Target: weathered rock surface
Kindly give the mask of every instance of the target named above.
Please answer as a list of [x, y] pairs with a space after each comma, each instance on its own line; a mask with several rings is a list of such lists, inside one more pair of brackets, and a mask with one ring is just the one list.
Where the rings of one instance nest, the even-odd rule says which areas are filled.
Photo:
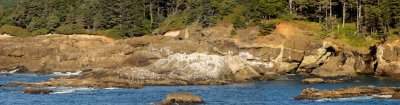
[[302, 80], [302, 83], [305, 84], [310, 84], [325, 83], [335, 83], [350, 82], [361, 82], [353, 77], [342, 77], [344, 78], [335, 79], [331, 79], [315, 78], [307, 78]]
[[52, 90], [42, 89], [36, 89], [29, 87], [25, 88], [21, 91], [24, 93], [31, 94], [49, 94], [53, 92]]
[[[22, 73], [42, 73], [67, 72], [75, 72], [85, 70], [94, 70], [85, 72], [80, 75], [59, 78], [40, 83], [17, 83], [21, 85], [46, 86], [58, 86], [109, 87], [113, 85], [116, 87], [125, 87], [129, 88], [144, 85], [205, 85], [226, 84], [232, 82], [240, 82], [252, 80], [256, 80], [261, 77], [265, 78], [270, 74], [285, 74], [296, 69], [301, 60], [304, 48], [301, 46], [292, 46], [292, 44], [299, 43], [294, 41], [284, 42], [285, 38], [276, 39], [279, 43], [260, 42], [254, 43], [243, 42], [224, 36], [220, 36], [209, 29], [210, 35], [203, 35], [207, 33], [205, 30], [192, 29], [185, 29], [180, 32], [185, 38], [180, 41], [172, 37], [158, 36], [147, 36], [122, 40], [113, 40], [105, 37], [99, 36], [71, 35], [67, 36], [59, 35], [49, 35], [18, 39], [18, 38], [1, 39], [0, 44], [0, 60], [0, 68], [4, 68], [7, 72], [13, 68], [21, 65], [25, 68]], [[191, 37], [186, 37], [189, 33]], [[216, 33], [223, 33], [224, 31]]]
[[395, 41], [388, 42], [382, 45], [377, 47], [377, 53], [376, 55], [377, 59], [376, 70], [375, 74], [377, 75], [386, 76], [395, 76], [400, 75], [400, 61], [399, 57], [400, 51], [400, 44], [399, 46], [400, 40], [393, 40]]
[[363, 86], [359, 86], [357, 87], [343, 88], [331, 90], [320, 90], [313, 88], [307, 88], [302, 91], [299, 95], [294, 98], [297, 100], [314, 100], [332, 98], [341, 98], [356, 97], [363, 96], [382, 95], [393, 95], [400, 91], [400, 89], [399, 88], [389, 87], [381, 87]]
[[[254, 27], [250, 27], [246, 29], [238, 30], [238, 35], [234, 36], [230, 36], [229, 32], [233, 29], [233, 25], [225, 25], [208, 28], [188, 28], [177, 31], [170, 32], [163, 36], [146, 36], [121, 40], [115, 40], [101, 36], [77, 35], [47, 35], [24, 38], [6, 38], [0, 39], [0, 68], [2, 72], [11, 72], [16, 67], [26, 67], [22, 70], [18, 70], [18, 73], [36, 73], [51, 74], [55, 72], [75, 72], [85, 70], [92, 70], [79, 75], [60, 78], [45, 82], [35, 84], [40, 86], [51, 85], [61, 85], [60, 83], [69, 81], [67, 86], [107, 87], [113, 85], [100, 85], [94, 82], [113, 84], [119, 87], [134, 87], [134, 85], [198, 85], [225, 84], [233, 82], [241, 82], [253, 80], [269, 80], [275, 75], [284, 75], [297, 72], [308, 75], [313, 75], [322, 77], [349, 76], [357, 75], [357, 73], [374, 73], [375, 68], [378, 68], [377, 74], [388, 74], [389, 70], [395, 70], [397, 66], [389, 66], [397, 63], [385, 61], [387, 57], [382, 58], [383, 61], [378, 61], [379, 65], [375, 67], [375, 60], [373, 52], [354, 51], [328, 40], [324, 41], [314, 40], [312, 36], [308, 34], [314, 31], [300, 31], [299, 25], [287, 23], [281, 23], [271, 35], [263, 36], [258, 36], [258, 29]], [[127, 86], [117, 85], [120, 81]], [[288, 30], [296, 30], [300, 33], [294, 33]], [[86, 82], [78, 81], [79, 79], [86, 80]], [[385, 67], [384, 60], [387, 64]], [[383, 55], [388, 54], [377, 53]]]
[[397, 93], [394, 93], [390, 99], [395, 99], [399, 100], [400, 98], [400, 92], [395, 92]]
[[310, 84], [323, 83], [325, 82], [324, 79], [320, 78], [306, 78], [308, 79], [303, 79], [302, 82], [304, 84]]
[[241, 81], [246, 81], [251, 79], [260, 77], [260, 74], [252, 68], [252, 64], [238, 56], [225, 56], [211, 55], [196, 53], [191, 54], [175, 54], [163, 59], [161, 59], [149, 66], [145, 67], [128, 67], [116, 69], [94, 69], [76, 76], [53, 79], [46, 82], [38, 83], [28, 83], [24, 84], [22, 83], [19, 85], [38, 86], [57, 86], [80, 87], [94, 87], [103, 88], [110, 87], [133, 88], [137, 88], [143, 85], [219, 85], [226, 84], [230, 82]]
[[162, 99], [162, 103], [163, 105], [167, 105], [184, 104], [196, 104], [203, 103], [203, 101], [201, 97], [199, 96], [188, 93], [176, 93], [174, 94], [168, 94], [166, 98], [163, 101]]

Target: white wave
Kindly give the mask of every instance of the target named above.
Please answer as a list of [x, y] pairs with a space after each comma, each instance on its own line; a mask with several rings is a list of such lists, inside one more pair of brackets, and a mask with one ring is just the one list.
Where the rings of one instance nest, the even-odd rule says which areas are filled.
[[6, 71], [0, 72], [0, 74], [13, 74], [20, 70], [21, 69], [15, 69], [11, 71], [6, 72], [8, 71]]
[[374, 98], [392, 98], [392, 95], [373, 95]]
[[323, 98], [325, 99], [314, 100], [318, 102], [329, 101], [333, 99], [328, 98]]
[[54, 72], [53, 75], [63, 76], [67, 76], [80, 75], [78, 74], [82, 73], [82, 71], [78, 71], [74, 72], [64, 72], [66, 73], [58, 72]]
[[370, 96], [365, 96], [355, 97], [343, 98], [339, 98], [335, 99], [329, 98], [316, 100], [314, 100], [318, 102], [325, 101], [347, 101], [362, 100], [367, 100], [377, 98], [390, 98], [393, 96], [391, 95], [374, 95]]
[[13, 74], [20, 70], [21, 69], [17, 69], [13, 70], [8, 72], [8, 73]]
[[347, 101], [360, 100], [366, 100], [374, 98], [374, 96], [362, 96], [360, 97], [356, 97], [342, 98], [335, 99], [335, 100], [340, 101]]
[[66, 94], [76, 92], [73, 90], [63, 90], [61, 91], [57, 91], [50, 94]]
[[113, 87], [109, 88], [105, 88], [103, 89], [110, 90], [114, 90], [119, 89], [121, 88], [116, 88]]
[[54, 89], [55, 92], [51, 93], [54, 94], [66, 94], [82, 91], [92, 91], [97, 89], [91, 88], [57, 88], [59, 89]]

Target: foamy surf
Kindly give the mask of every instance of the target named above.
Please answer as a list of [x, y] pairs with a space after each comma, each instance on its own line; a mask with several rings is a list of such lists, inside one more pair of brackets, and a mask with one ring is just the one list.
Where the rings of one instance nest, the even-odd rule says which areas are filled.
[[109, 88], [105, 88], [103, 89], [110, 90], [114, 90], [119, 89], [121, 88], [116, 88], [113, 87]]
[[315, 100], [315, 101], [319, 102], [328, 101], [347, 101], [362, 100], [366, 100], [378, 98], [390, 98], [393, 96], [391, 95], [374, 95], [370, 96], [366, 96], [356, 97], [342, 98], [338, 98], [334, 99], [330, 98]]
[[74, 72], [64, 72], [66, 73], [58, 72], [54, 72], [53, 75], [62, 76], [69, 76], [80, 75], [78, 74], [82, 73], [82, 71], [78, 71]]
[[7, 73], [13, 74], [17, 72], [18, 70], [19, 72], [19, 69], [15, 69], [15, 70], [10, 71]]
[[98, 89], [90, 88], [70, 88], [64, 87], [66, 88], [57, 88], [53, 90], [56, 91], [50, 94], [68, 94], [76, 92], [87, 91], [91, 91], [96, 90]]

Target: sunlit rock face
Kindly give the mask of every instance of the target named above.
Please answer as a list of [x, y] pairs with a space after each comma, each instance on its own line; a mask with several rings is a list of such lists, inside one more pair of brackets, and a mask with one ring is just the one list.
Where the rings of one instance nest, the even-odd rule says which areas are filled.
[[149, 66], [149, 69], [154, 72], [167, 74], [168, 77], [177, 79], [192, 80], [217, 79], [215, 80], [223, 79], [224, 75], [229, 75], [234, 74], [242, 70], [250, 72], [250, 75], [255, 76], [259, 74], [252, 69], [251, 63], [245, 60], [238, 56], [230, 56], [210, 55], [203, 53], [194, 53], [192, 54], [174, 54], [164, 59], [161, 59]]
[[400, 40], [394, 40], [396, 41], [388, 42], [386, 43], [377, 47], [377, 53], [376, 55], [377, 59], [376, 70], [375, 74], [377, 75], [390, 76], [395, 76], [400, 75], [400, 61], [399, 57], [400, 51], [400, 44], [399, 46]]

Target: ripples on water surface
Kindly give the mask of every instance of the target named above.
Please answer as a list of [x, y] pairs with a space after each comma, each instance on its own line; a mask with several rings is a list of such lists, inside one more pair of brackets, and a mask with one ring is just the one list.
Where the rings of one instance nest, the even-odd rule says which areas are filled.
[[[293, 77], [292, 79], [286, 80], [279, 80], [267, 82], [257, 82], [237, 84], [222, 86], [148, 86], [141, 89], [125, 89], [111, 88], [103, 89], [81, 88], [55, 87], [49, 87], [56, 92], [49, 95], [43, 95], [25, 94], [21, 93], [22, 87], [14, 88], [0, 88], [0, 103], [4, 105], [81, 105], [147, 105], [156, 104], [162, 100], [168, 93], [183, 92], [188, 92], [199, 95], [204, 99], [206, 105], [272, 105], [293, 104], [322, 105], [320, 104], [333, 105], [369, 105], [400, 104], [400, 101], [392, 100], [371, 100], [370, 97], [360, 97], [336, 99], [328, 99], [313, 101], [299, 101], [292, 99], [301, 92], [302, 89], [309, 87], [314, 87], [320, 89], [333, 89], [348, 86], [373, 85], [376, 86], [395, 86], [400, 87], [400, 82], [394, 81], [385, 81], [372, 77], [360, 77], [361, 83], [320, 84], [300, 84], [301, 77]], [[27, 82], [36, 82], [43, 81], [56, 75], [37, 76], [39, 75], [19, 75], [5, 76], [0, 76], [0, 85], [14, 81]]]

